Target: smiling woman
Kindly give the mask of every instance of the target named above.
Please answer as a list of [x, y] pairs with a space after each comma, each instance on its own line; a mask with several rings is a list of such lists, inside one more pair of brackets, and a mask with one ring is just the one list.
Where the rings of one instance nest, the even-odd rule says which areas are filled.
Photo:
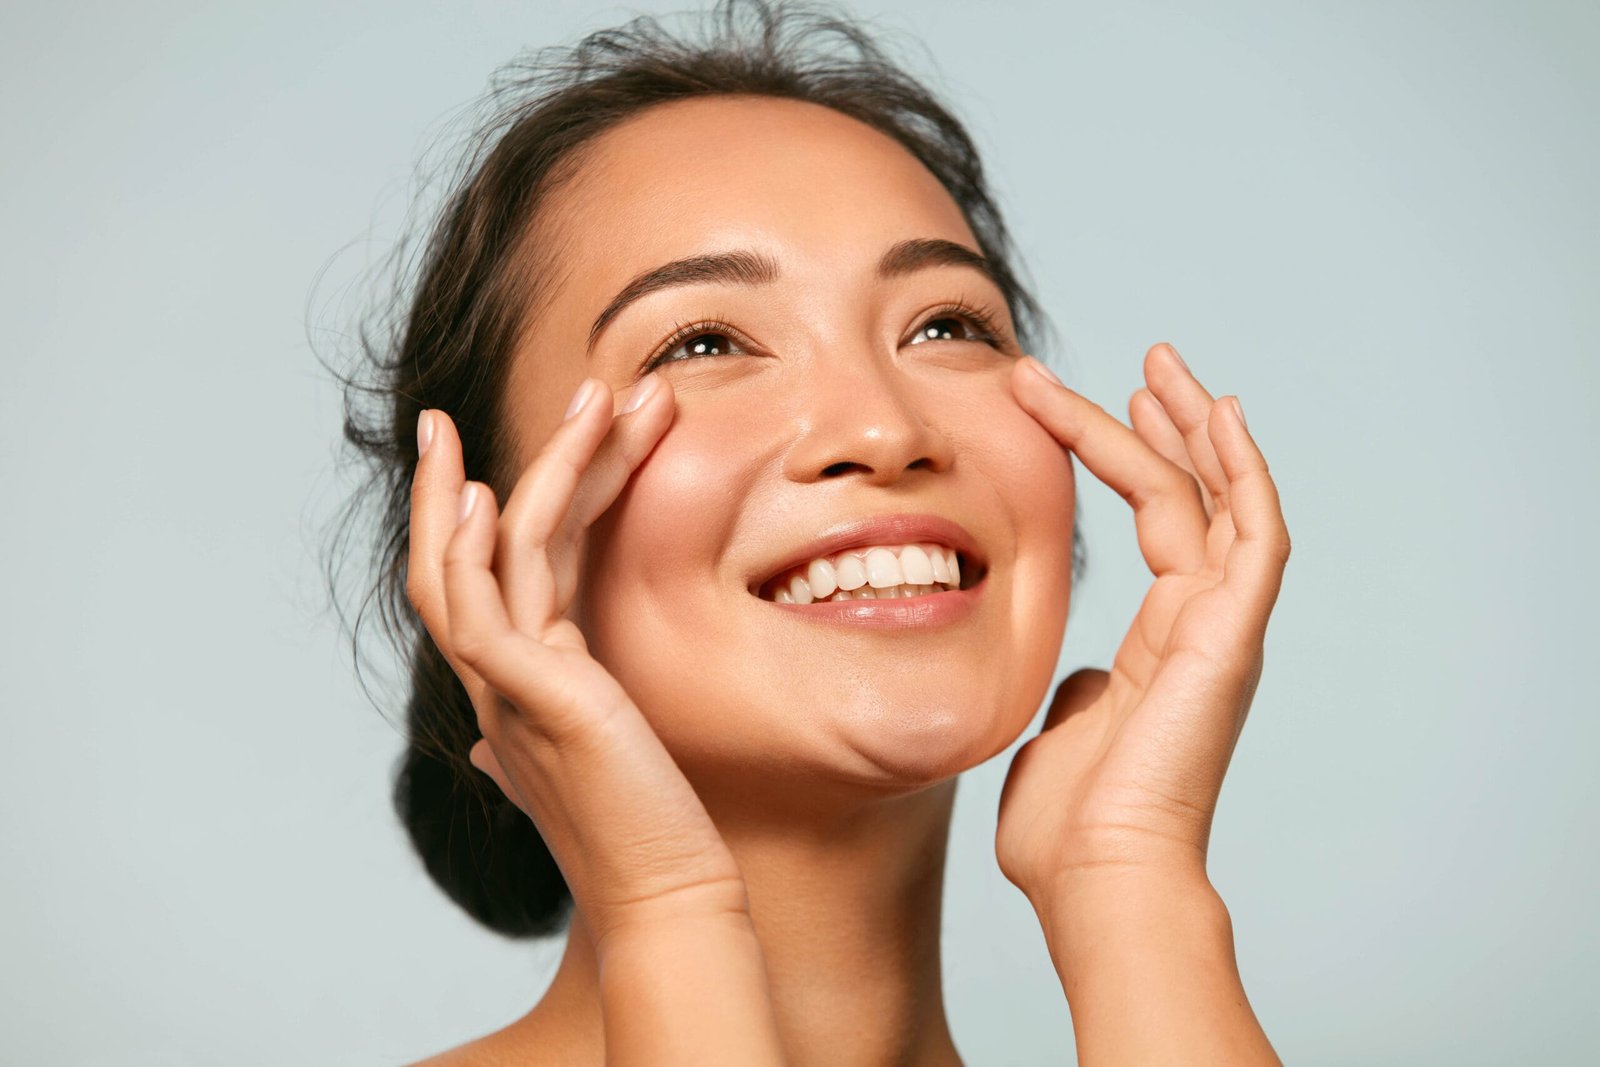
[[567, 935], [562, 965], [545, 997], [524, 1017], [439, 1061], [958, 1064], [938, 984], [942, 871], [957, 776], [1014, 743], [1046, 699], [1082, 557], [1072, 453], [1134, 506], [1141, 547], [1157, 579], [1111, 671], [1079, 671], [1057, 693], [1043, 734], [1018, 752], [1003, 798], [996, 859], [1038, 910], [1086, 1059], [1202, 1058], [1275, 1062], [1239, 986], [1225, 910], [1203, 874], [1208, 818], [1259, 671], [1260, 642], [1289, 545], [1264, 463], [1230, 404], [1217, 404], [1164, 345], [1150, 350], [1130, 429], [1061, 385], [1030, 356], [1045, 320], [1012, 267], [1010, 240], [963, 126], [838, 11], [728, 0], [707, 14], [707, 40], [682, 39], [644, 18], [512, 68], [409, 277], [366, 334], [368, 366], [347, 378], [346, 438], [372, 462], [381, 511], [373, 601], [410, 670], [409, 747], [396, 783], [396, 806], [432, 878], [479, 922], [510, 936]]

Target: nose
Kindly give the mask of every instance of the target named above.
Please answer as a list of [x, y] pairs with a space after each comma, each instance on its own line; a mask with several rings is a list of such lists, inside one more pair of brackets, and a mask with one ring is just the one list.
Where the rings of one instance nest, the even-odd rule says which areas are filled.
[[953, 445], [938, 425], [933, 394], [883, 358], [854, 353], [857, 358], [820, 358], [813, 363], [799, 392], [803, 399], [796, 415], [800, 427], [785, 458], [785, 473], [790, 479], [804, 483], [854, 475], [873, 485], [893, 485], [914, 470], [941, 472], [949, 469], [954, 461]]

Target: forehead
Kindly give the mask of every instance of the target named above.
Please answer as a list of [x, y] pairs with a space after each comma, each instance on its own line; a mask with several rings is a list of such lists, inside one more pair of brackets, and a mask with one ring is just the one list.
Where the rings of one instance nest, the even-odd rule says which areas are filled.
[[786, 274], [869, 278], [884, 248], [907, 237], [944, 237], [973, 247], [977, 244], [957, 204], [930, 171], [892, 137], [830, 108], [801, 101], [745, 96], [699, 98], [656, 106], [595, 138], [572, 178], [550, 205], [552, 247], [559, 248], [563, 298], [602, 302], [636, 273], [691, 253], [736, 247], [762, 249], [779, 261]]

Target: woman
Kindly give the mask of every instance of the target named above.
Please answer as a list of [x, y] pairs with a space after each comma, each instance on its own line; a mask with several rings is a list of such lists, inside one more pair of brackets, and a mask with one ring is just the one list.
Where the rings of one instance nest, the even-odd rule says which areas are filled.
[[[1227, 911], [1204, 873], [1211, 814], [1261, 668], [1263, 635], [1290, 546], [1273, 485], [1233, 398], [1217, 402], [1166, 345], [1150, 349], [1128, 429], [1026, 356], [1040, 315], [1010, 267], [1010, 241], [961, 125], [846, 20], [759, 2], [718, 4], [711, 42], [677, 40], [648, 19], [596, 35], [514, 83], [440, 216], [373, 383], [353, 383], [346, 435], [375, 459], [388, 502], [381, 600], [411, 658], [410, 743], [396, 803], [432, 876], [477, 919], [509, 935], [549, 934], [570, 918], [564, 960], [546, 995], [523, 1019], [429, 1062], [959, 1064], [941, 1002], [938, 934], [944, 855], [957, 776], [1012, 744], [1048, 695], [1077, 561], [1072, 454], [1133, 505], [1140, 546], [1156, 578], [1109, 670], [1079, 670], [1056, 691], [1042, 733], [1017, 752], [1002, 795], [996, 856], [1036, 909], [1071, 1008], [1082, 1062], [1277, 1062], [1239, 984]], [[365, 415], [359, 391], [374, 390], [385, 406]]]

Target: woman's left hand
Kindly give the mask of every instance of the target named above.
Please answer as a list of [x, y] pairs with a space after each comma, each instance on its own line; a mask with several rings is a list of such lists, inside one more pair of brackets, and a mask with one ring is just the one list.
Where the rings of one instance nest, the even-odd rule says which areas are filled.
[[1132, 505], [1141, 552], [1155, 577], [1108, 671], [1089, 667], [1070, 675], [1057, 690], [1041, 732], [1017, 751], [1002, 790], [996, 848], [1000, 868], [1037, 906], [1107, 873], [1202, 877], [1218, 793], [1261, 675], [1265, 629], [1279, 590], [1291, 543], [1268, 467], [1230, 399], [1213, 400], [1169, 346], [1157, 344], [1145, 357], [1147, 388], [1135, 391], [1129, 406], [1133, 430], [1079, 394], [1037, 372], [1031, 359], [1014, 369], [1011, 385], [1021, 405], [1088, 469]]

